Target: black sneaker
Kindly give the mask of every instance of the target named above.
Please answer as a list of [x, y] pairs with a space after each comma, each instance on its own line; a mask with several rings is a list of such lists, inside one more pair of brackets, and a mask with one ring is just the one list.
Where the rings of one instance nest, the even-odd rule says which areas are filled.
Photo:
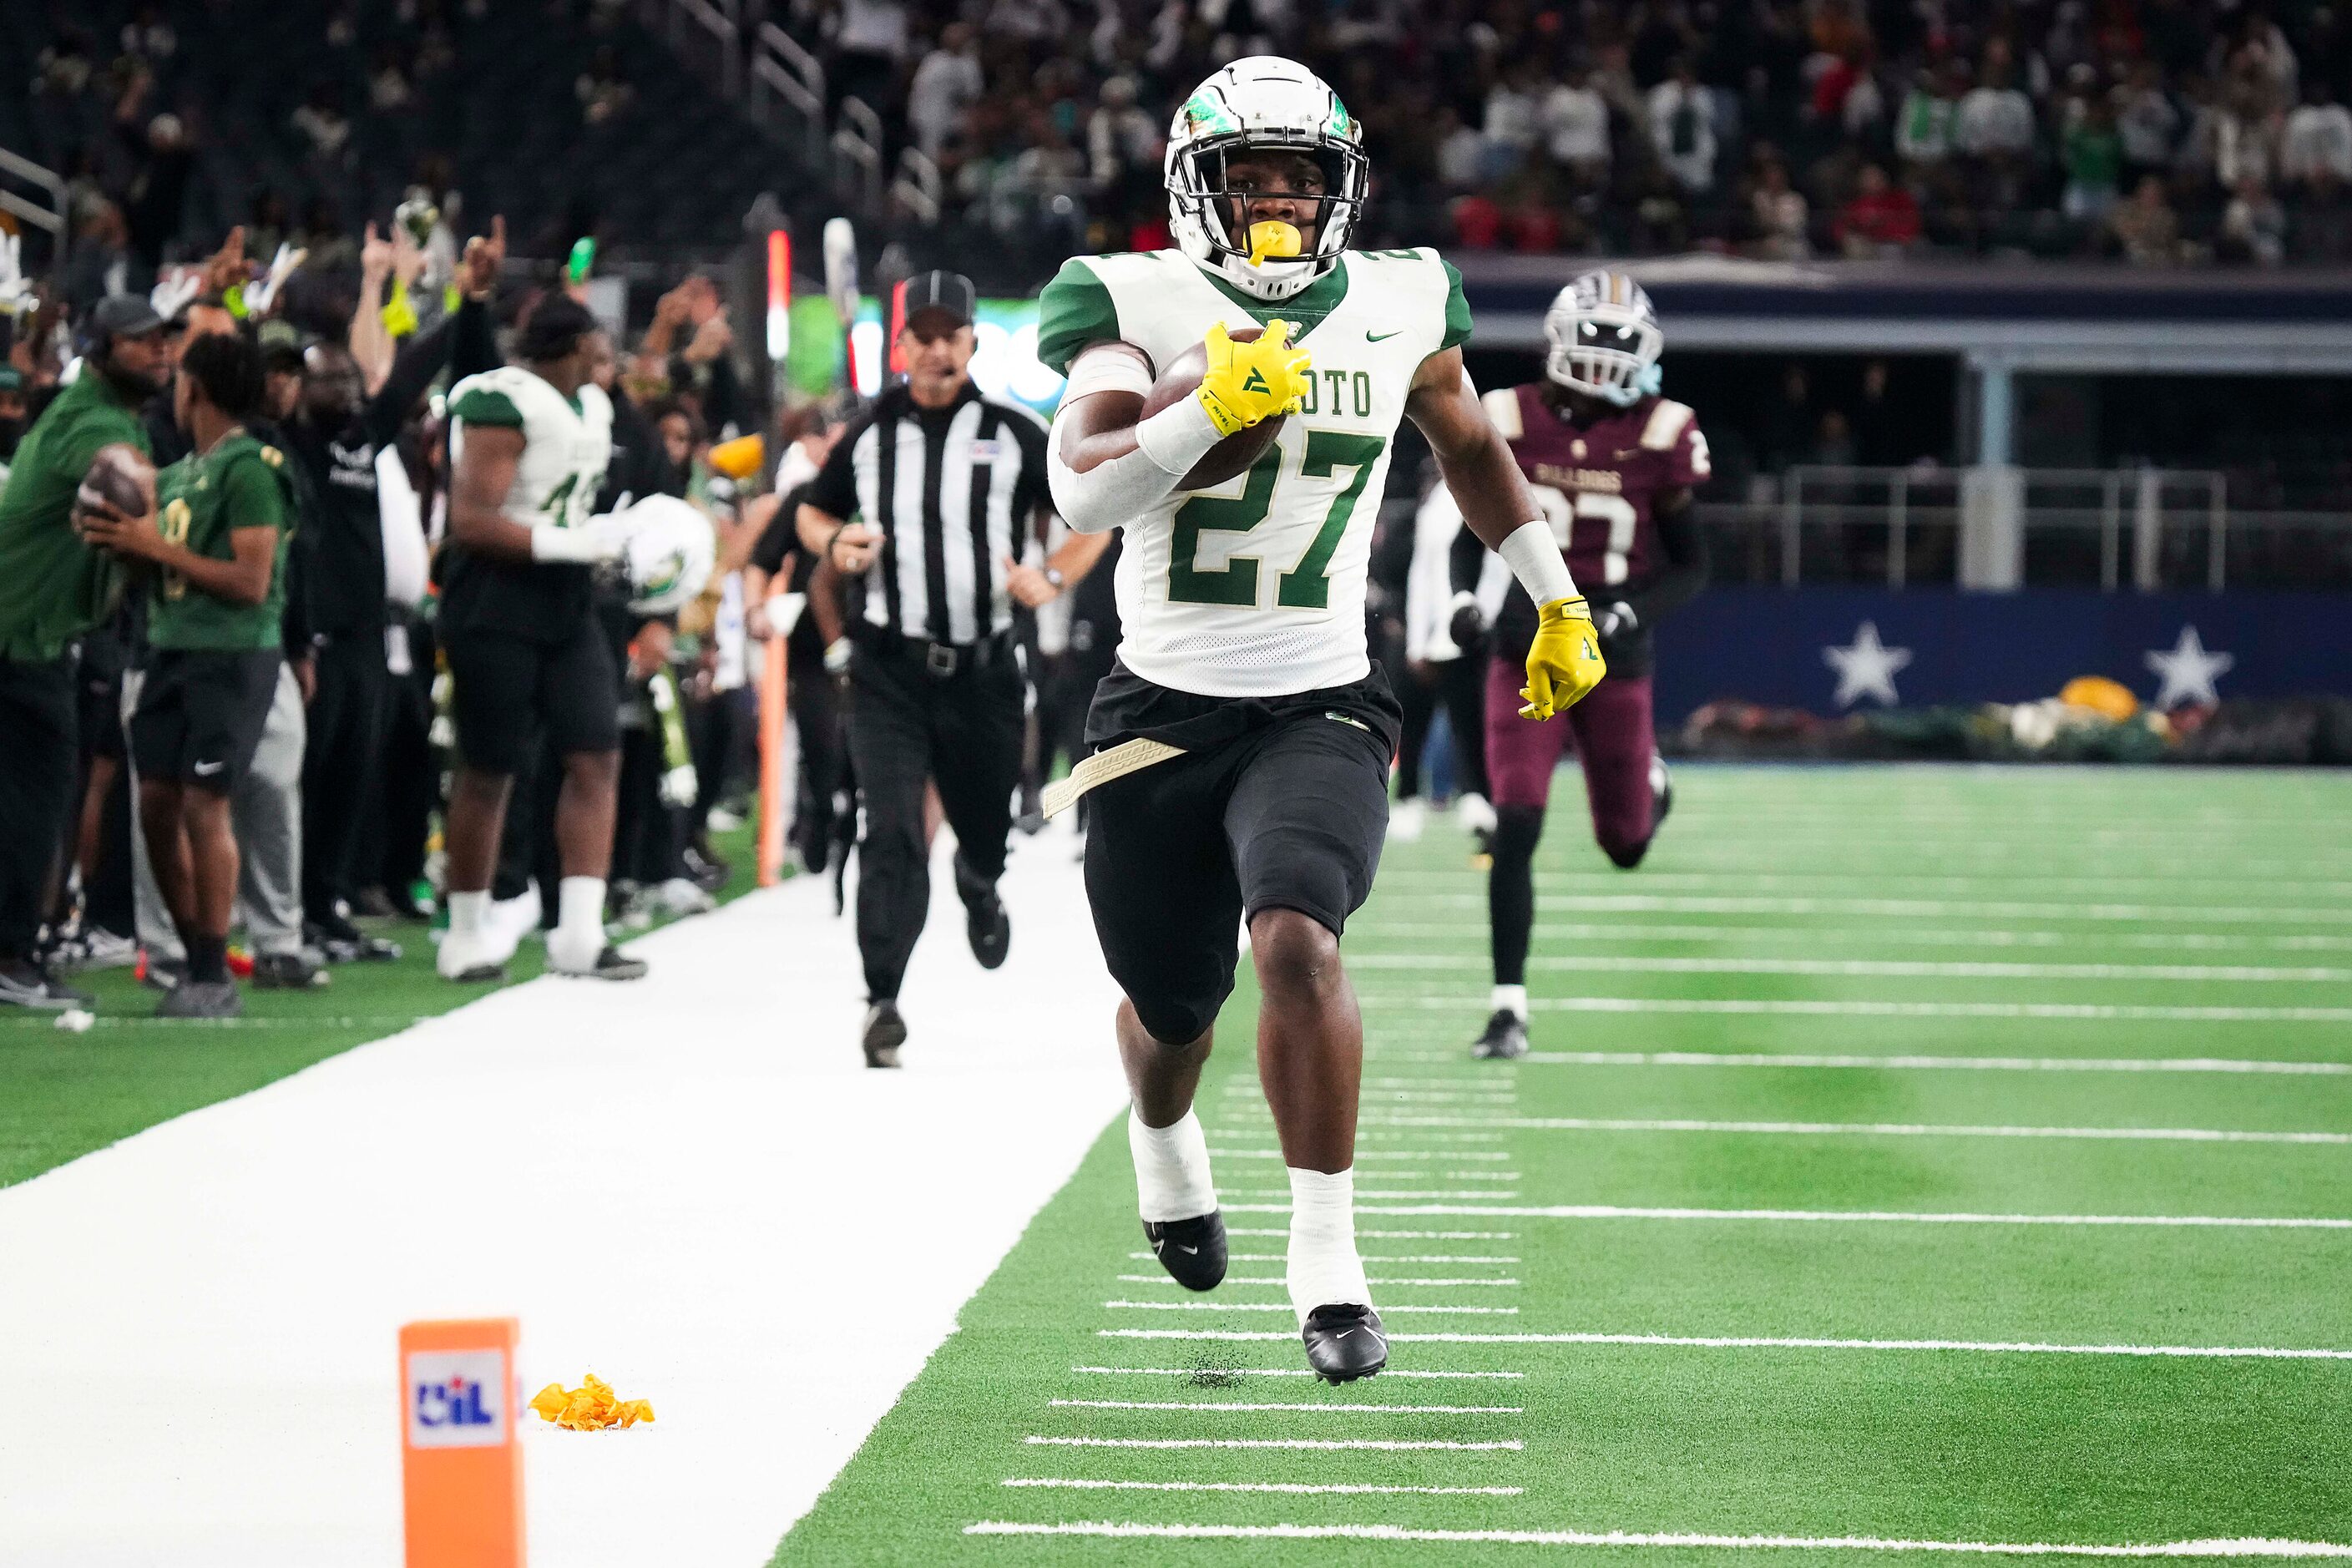
[[593, 966], [585, 971], [563, 969], [550, 963], [547, 973], [618, 982], [634, 981], [646, 977], [650, 969], [646, 961], [622, 955], [616, 948], [609, 944], [601, 950]]
[[868, 1068], [897, 1068], [900, 1067], [899, 1049], [908, 1036], [908, 1027], [894, 999], [882, 999], [871, 1003], [863, 1026], [862, 1047]]
[[1318, 1307], [1309, 1314], [1301, 1333], [1310, 1365], [1319, 1378], [1335, 1385], [1376, 1374], [1386, 1365], [1388, 1346], [1381, 1321], [1370, 1305], [1342, 1304]]
[[1210, 1290], [1221, 1283], [1226, 1273], [1228, 1258], [1226, 1233], [1220, 1213], [1213, 1211], [1206, 1215], [1163, 1222], [1142, 1221], [1144, 1235], [1165, 1270], [1184, 1289], [1197, 1292]]
[[184, 979], [163, 996], [156, 1007], [154, 1016], [184, 1019], [224, 1019], [240, 1017], [244, 1012], [241, 993], [234, 981], [204, 982]]
[[993, 970], [1003, 965], [1009, 952], [1010, 921], [994, 883], [983, 881], [968, 870], [960, 854], [954, 862], [958, 890], [966, 904], [968, 937], [972, 952], [983, 970]]
[[257, 989], [310, 989], [327, 985], [332, 978], [326, 969], [298, 952], [256, 955], [253, 963], [251, 983]]
[[0, 1005], [16, 1006], [37, 1011], [58, 1011], [92, 1005], [93, 997], [56, 979], [42, 964], [20, 962], [0, 966]]
[[1529, 1050], [1526, 1022], [1507, 1008], [1498, 1008], [1491, 1016], [1484, 1031], [1472, 1047], [1474, 1058], [1484, 1059], [1509, 1059], [1524, 1057]]
[[319, 949], [331, 964], [359, 962], [390, 962], [398, 960], [404, 952], [397, 943], [364, 933], [342, 915], [339, 914], [305, 926], [305, 941]]

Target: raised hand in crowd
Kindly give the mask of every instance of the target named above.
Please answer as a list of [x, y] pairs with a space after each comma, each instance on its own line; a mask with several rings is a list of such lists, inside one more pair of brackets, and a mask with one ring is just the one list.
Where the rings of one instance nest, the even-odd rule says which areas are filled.
[[508, 240], [503, 215], [493, 215], [489, 234], [468, 238], [457, 270], [457, 284], [465, 298], [477, 301], [487, 300], [494, 290], [505, 261]]

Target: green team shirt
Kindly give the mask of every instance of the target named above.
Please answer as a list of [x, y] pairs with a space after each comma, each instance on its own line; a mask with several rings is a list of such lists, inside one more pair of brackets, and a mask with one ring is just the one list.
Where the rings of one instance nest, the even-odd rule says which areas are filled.
[[57, 396], [24, 437], [0, 498], [0, 658], [41, 662], [61, 658], [68, 645], [103, 620], [111, 610], [122, 578], [110, 553], [86, 545], [70, 518], [76, 490], [100, 447], [122, 442], [148, 454], [151, 446], [134, 408], [91, 366]]
[[236, 650], [276, 647], [282, 640], [286, 561], [296, 518], [291, 477], [283, 454], [240, 429], [222, 439], [208, 452], [189, 456], [162, 470], [158, 478], [158, 528], [164, 537], [198, 554], [224, 561], [234, 560], [233, 531], [264, 526], [277, 530], [276, 550], [268, 592], [259, 605], [236, 605], [204, 593], [173, 572], [163, 572], [151, 587], [147, 637], [157, 648]]

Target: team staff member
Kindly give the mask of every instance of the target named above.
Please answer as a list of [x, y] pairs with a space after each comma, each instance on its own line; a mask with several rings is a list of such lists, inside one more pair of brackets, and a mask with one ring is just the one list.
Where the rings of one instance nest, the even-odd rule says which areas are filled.
[[1095, 563], [1105, 540], [1074, 534], [1042, 569], [1017, 564], [1029, 530], [1042, 539], [1048, 498], [1044, 426], [1023, 406], [982, 398], [969, 378], [975, 293], [967, 278], [938, 270], [909, 280], [898, 344], [908, 379], [885, 392], [844, 433], [795, 513], [801, 541], [844, 574], [866, 579], [862, 604], [852, 616], [850, 753], [866, 805], [856, 923], [870, 1001], [861, 1040], [869, 1067], [895, 1068], [908, 1030], [896, 998], [930, 902], [923, 793], [932, 779], [959, 843], [955, 871], [973, 953], [986, 969], [1000, 966], [1009, 948], [1010, 922], [998, 894], [1020, 765], [1025, 692], [1013, 631], [1013, 603], [1045, 604]]
[[238, 879], [239, 847], [231, 822], [230, 797], [253, 761], [281, 682], [287, 553], [297, 513], [293, 477], [281, 452], [250, 435], [244, 423], [260, 411], [265, 376], [261, 350], [240, 333], [199, 336], [184, 349], [175, 383], [174, 409], [194, 449], [158, 475], [155, 510], [134, 518], [97, 510], [85, 514], [84, 531], [92, 542], [146, 563], [149, 664], [130, 728], [130, 747], [139, 779], [139, 811], [155, 872], [187, 956], [185, 975], [157, 1005], [160, 1017], [232, 1017], [242, 1014], [241, 997], [226, 968], [227, 939]]
[[142, 299], [117, 295], [101, 301], [92, 315], [93, 340], [78, 378], [51, 403], [18, 446], [0, 502], [0, 1004], [57, 1010], [88, 999], [48, 976], [35, 956], [45, 891], [72, 806], [77, 759], [77, 700], [71, 645], [111, 613], [120, 578], [111, 557], [84, 540], [73, 521], [77, 492], [100, 448], [118, 444], [150, 451], [138, 410], [164, 382], [169, 349], [164, 322]]

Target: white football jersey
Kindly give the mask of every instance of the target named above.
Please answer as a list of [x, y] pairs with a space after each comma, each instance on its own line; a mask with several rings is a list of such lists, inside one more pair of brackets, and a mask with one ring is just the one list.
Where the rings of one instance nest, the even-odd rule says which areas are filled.
[[575, 404], [541, 377], [520, 365], [508, 365], [465, 379], [451, 390], [448, 402], [452, 466], [461, 457], [466, 430], [472, 425], [520, 428], [526, 444], [502, 511], [509, 521], [525, 527], [581, 527], [587, 523], [611, 458], [612, 404], [604, 390], [591, 382], [580, 387]]
[[1254, 468], [1214, 490], [1179, 493], [1128, 524], [1117, 577], [1124, 664], [1146, 679], [1178, 690], [1219, 697], [1272, 696], [1348, 684], [1369, 674], [1364, 611], [1368, 559], [1391, 449], [1415, 374], [1427, 357], [1467, 339], [1470, 322], [1457, 272], [1428, 248], [1344, 253], [1331, 273], [1279, 304], [1249, 298], [1175, 250], [1072, 258], [1041, 297], [1040, 360], [1063, 371], [1088, 342], [1118, 340], [1141, 348], [1158, 373], [1222, 321], [1230, 331], [1283, 318], [1311, 355], [1312, 392]]

